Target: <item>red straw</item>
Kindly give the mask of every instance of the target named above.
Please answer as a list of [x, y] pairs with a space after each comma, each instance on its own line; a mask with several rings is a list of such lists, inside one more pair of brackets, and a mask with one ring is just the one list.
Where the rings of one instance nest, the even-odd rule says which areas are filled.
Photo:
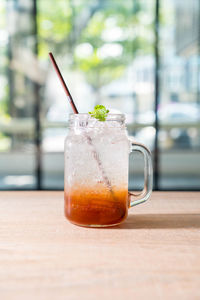
[[[74, 113], [78, 115], [78, 111], [75, 105], [72, 97], [66, 84], [64, 80], [57, 64], [52, 53], [50, 51], [49, 56], [57, 74], [60, 80], [66, 94], [72, 108]], [[93, 144], [92, 143], [92, 139], [86, 133], [86, 137], [88, 142], [93, 148], [93, 152], [95, 159], [96, 159], [102, 174], [102, 176], [108, 188], [112, 195], [113, 195], [113, 192], [111, 184], [102, 166], [102, 164], [96, 151]], [[113, 197], [114, 199], [114, 196]]]
[[59, 78], [66, 94], [67, 96], [73, 111], [76, 114], [78, 114], [78, 111], [74, 103], [73, 99], [65, 82], [62, 75], [56, 62], [52, 53], [50, 51], [49, 56], [50, 58], [52, 63]]

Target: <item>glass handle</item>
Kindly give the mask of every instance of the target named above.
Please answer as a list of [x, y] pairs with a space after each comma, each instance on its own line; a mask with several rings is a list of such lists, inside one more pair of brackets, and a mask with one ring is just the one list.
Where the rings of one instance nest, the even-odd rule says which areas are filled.
[[131, 144], [131, 154], [133, 151], [137, 151], [142, 153], [144, 157], [144, 188], [140, 193], [136, 194], [132, 192], [129, 192], [130, 206], [131, 207], [132, 207], [141, 203], [145, 202], [150, 196], [152, 191], [153, 179], [153, 172], [151, 154], [149, 150], [149, 149], [142, 144], [136, 142], [129, 138], [129, 140]]

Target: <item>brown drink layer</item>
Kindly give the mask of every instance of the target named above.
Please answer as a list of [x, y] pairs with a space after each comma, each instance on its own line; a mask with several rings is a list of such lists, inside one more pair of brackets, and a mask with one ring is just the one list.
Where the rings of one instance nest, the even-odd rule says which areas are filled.
[[97, 190], [93, 189], [83, 188], [77, 189], [72, 190], [71, 188], [69, 192], [66, 188], [65, 195], [65, 215], [69, 221], [75, 224], [80, 225], [88, 226], [95, 225], [111, 225], [121, 223], [125, 219], [127, 215], [128, 205], [128, 193], [127, 189], [121, 189], [115, 190], [112, 195], [106, 188]]

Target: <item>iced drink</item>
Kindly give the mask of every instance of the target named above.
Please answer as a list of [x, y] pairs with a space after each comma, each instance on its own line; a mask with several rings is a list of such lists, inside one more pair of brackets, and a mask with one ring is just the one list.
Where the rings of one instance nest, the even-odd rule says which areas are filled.
[[[130, 151], [130, 146], [124, 124], [124, 115], [109, 115], [105, 122], [100, 122], [86, 114], [70, 115], [70, 130], [65, 142], [65, 214], [68, 220], [78, 225], [89, 226], [106, 226], [119, 224], [126, 218], [128, 209], [128, 155]], [[91, 142], [88, 142], [88, 136]]]

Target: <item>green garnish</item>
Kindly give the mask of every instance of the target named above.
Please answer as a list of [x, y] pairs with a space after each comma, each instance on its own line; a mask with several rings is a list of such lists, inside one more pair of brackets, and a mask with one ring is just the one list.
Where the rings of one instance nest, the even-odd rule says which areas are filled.
[[100, 121], [106, 121], [107, 114], [109, 113], [109, 110], [106, 109], [105, 106], [101, 105], [97, 105], [93, 108], [95, 109], [91, 112], [88, 113], [92, 116], [91, 117], [98, 119]]

